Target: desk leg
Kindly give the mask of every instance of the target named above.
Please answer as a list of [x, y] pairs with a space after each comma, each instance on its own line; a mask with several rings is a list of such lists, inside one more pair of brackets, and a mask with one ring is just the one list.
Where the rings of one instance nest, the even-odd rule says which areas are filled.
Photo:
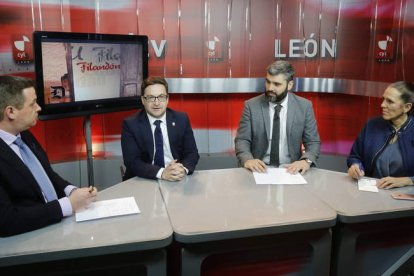
[[320, 238], [310, 242], [313, 248], [313, 253], [311, 266], [311, 270], [314, 275], [330, 275], [330, 259], [331, 251], [332, 237], [332, 233], [330, 229], [323, 234]]
[[182, 272], [182, 276], [199, 276], [201, 273], [201, 267], [202, 263], [209, 253], [205, 252], [206, 253], [199, 252], [195, 253], [185, 248], [182, 248], [181, 252], [182, 256], [182, 264], [181, 268]]
[[334, 232], [334, 236], [333, 257], [332, 268], [333, 275], [341, 276], [342, 275], [346, 276], [354, 274], [355, 265], [356, 243], [358, 235], [356, 232], [346, 225], [336, 225]]
[[147, 257], [145, 264], [147, 268], [147, 275], [150, 276], [166, 276], [167, 274], [167, 267], [166, 265], [167, 261], [167, 256], [165, 248], [160, 250], [156, 250], [154, 251], [149, 255]]

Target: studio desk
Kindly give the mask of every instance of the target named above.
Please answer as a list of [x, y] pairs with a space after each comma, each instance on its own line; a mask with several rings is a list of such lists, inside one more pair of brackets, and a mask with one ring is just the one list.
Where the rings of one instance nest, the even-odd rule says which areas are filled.
[[336, 212], [301, 185], [256, 185], [252, 173], [242, 168], [232, 169], [198, 171], [179, 182], [159, 181], [162, 195], [170, 218], [175, 240], [180, 246], [182, 275], [188, 276], [216, 274], [221, 275], [242, 275], [247, 270], [256, 275], [276, 275], [294, 273], [305, 275], [329, 275], [331, 250], [331, 229], [336, 223]]
[[134, 196], [141, 213], [136, 214], [83, 222], [76, 222], [74, 216], [66, 218], [61, 222], [44, 228], [27, 233], [5, 238], [0, 238], [0, 275], [98, 275], [126, 275], [131, 272], [135, 275], [166, 275], [166, 248], [172, 241], [172, 230], [164, 204], [156, 182], [144, 182], [140, 183], [135, 179], [131, 179], [99, 192], [97, 200], [103, 200]]
[[414, 186], [385, 190], [379, 189], [379, 193], [359, 191], [356, 181], [351, 179], [347, 174], [321, 169], [312, 169], [305, 174], [305, 178], [309, 184], [303, 186], [326, 203], [337, 212], [338, 220], [333, 232], [333, 250], [331, 275], [407, 275], [414, 270], [414, 201], [396, 200], [391, 197], [391, 193], [397, 192], [404, 192], [414, 194]]
[[[51, 271], [63, 271], [76, 273], [89, 270], [137, 275], [166, 275], [166, 250], [168, 246], [169, 261], [182, 264], [179, 271], [169, 271], [171, 275], [287, 275], [389, 275], [413, 267], [414, 235], [414, 202], [391, 199], [390, 193], [397, 191], [414, 193], [414, 188], [410, 187], [389, 190], [381, 190], [377, 193], [359, 191], [356, 182], [350, 179], [347, 174], [313, 168], [304, 175], [308, 185], [256, 185], [252, 173], [242, 168], [198, 171], [179, 182], [155, 181], [136, 177], [99, 192], [98, 200], [134, 196], [140, 209], [140, 214], [76, 223], [74, 217], [66, 218], [60, 223], [28, 233], [6, 238], [0, 238], [0, 275], [10, 275], [4, 272], [26, 271], [34, 267]], [[179, 258], [170, 258], [172, 254], [177, 254]]]
[[[252, 173], [242, 168], [204, 171], [197, 171], [183, 181], [175, 183], [164, 181], [159, 182], [174, 233], [174, 239], [181, 247], [181, 267], [182, 275], [320, 275], [381, 275], [406, 274], [414, 269], [414, 201], [394, 200], [389, 194], [397, 191], [414, 193], [414, 187], [408, 187], [390, 190], [381, 190], [377, 193], [359, 191], [356, 182], [343, 173], [313, 168], [304, 175], [308, 183], [304, 185], [256, 185]], [[331, 232], [334, 238], [331, 245]]]

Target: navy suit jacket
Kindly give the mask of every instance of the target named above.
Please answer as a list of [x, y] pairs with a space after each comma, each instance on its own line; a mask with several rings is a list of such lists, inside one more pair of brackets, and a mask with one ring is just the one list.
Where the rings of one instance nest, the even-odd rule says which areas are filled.
[[[63, 217], [62, 211], [58, 199], [47, 203], [46, 204], [40, 188], [30, 171], [23, 162], [7, 144], [0, 138], [0, 236], [8, 236], [30, 231], [61, 221]], [[54, 172], [51, 167], [45, 152], [32, 134], [28, 130], [21, 133], [22, 139], [28, 146], [36, 156], [45, 170], [55, 188], [58, 198], [65, 197], [64, 188], [70, 184]]]
[[[124, 163], [126, 167], [126, 171], [124, 176], [124, 180], [137, 176], [152, 179], [157, 179], [156, 175], [160, 167], [152, 164], [154, 153], [154, 147], [153, 134], [147, 114], [144, 110], [130, 117], [126, 118], [123, 122], [121, 141]], [[173, 158], [184, 165], [188, 170], [190, 175], [194, 170], [199, 158], [199, 156], [194, 136], [189, 119], [186, 113], [175, 111], [167, 108], [166, 115], [167, 130], [168, 134], [171, 151]]]

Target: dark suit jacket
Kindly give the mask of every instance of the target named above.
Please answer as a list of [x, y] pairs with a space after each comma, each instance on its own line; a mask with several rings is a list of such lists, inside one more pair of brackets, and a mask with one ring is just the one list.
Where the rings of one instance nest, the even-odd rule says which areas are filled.
[[[57, 199], [46, 204], [39, 186], [29, 170], [23, 162], [7, 144], [0, 138], [0, 236], [7, 236], [35, 230], [60, 221], [63, 217], [61, 208]], [[45, 152], [32, 134], [28, 130], [21, 133], [22, 140], [26, 143], [36, 156], [41, 163], [55, 188], [58, 198], [65, 197], [64, 188], [71, 183], [64, 180], [52, 170]]]
[[[152, 164], [154, 153], [154, 144], [152, 131], [147, 114], [144, 110], [124, 120], [123, 125], [121, 139], [122, 150], [124, 162], [126, 169], [124, 180], [136, 176], [152, 179], [156, 179], [156, 175], [160, 167]], [[173, 157], [178, 162], [183, 164], [188, 170], [190, 175], [194, 170], [199, 158], [199, 156], [193, 132], [188, 117], [186, 113], [178, 112], [167, 108], [166, 115], [167, 128], [170, 146]]]

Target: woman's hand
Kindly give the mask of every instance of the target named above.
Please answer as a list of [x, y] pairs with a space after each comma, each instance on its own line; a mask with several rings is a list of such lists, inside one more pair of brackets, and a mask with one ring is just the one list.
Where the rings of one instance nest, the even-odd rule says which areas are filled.
[[413, 185], [413, 184], [412, 180], [408, 177], [393, 177], [387, 176], [389, 177], [386, 177], [379, 179], [377, 183], [377, 187], [383, 189], [388, 189]]
[[348, 170], [348, 175], [354, 179], [358, 179], [364, 176], [365, 175], [363, 170], [361, 170], [360, 165], [356, 163], [355, 163], [351, 165]]

